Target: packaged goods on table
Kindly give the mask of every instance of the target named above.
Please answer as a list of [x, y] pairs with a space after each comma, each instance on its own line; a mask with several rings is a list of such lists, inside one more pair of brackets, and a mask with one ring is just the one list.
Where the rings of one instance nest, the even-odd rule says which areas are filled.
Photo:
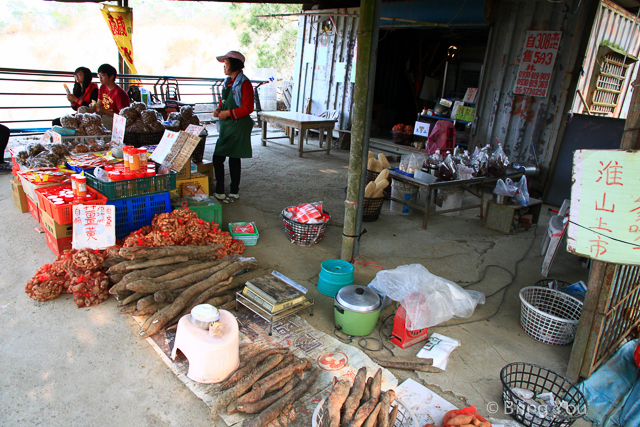
[[35, 188], [42, 188], [60, 185], [61, 184], [70, 182], [70, 177], [73, 173], [73, 171], [67, 169], [48, 167], [50, 168], [26, 169], [28, 170], [18, 172], [26, 195], [34, 202], [38, 203], [38, 199], [35, 192]]

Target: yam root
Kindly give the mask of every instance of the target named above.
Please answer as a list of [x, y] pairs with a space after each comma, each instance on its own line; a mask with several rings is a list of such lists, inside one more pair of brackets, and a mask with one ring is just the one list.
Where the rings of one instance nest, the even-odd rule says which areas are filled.
[[109, 268], [113, 266], [122, 262], [126, 261], [126, 259], [119, 257], [112, 257], [105, 259], [102, 263], [102, 268]]
[[341, 412], [341, 408], [348, 397], [351, 386], [350, 382], [347, 380], [340, 380], [333, 385], [333, 388], [327, 399], [327, 412], [329, 419], [330, 427], [340, 427]]
[[274, 393], [258, 401], [244, 403], [237, 406], [238, 411], [246, 413], [257, 413], [261, 412], [273, 403], [279, 399], [295, 387], [300, 382], [300, 378], [294, 374], [289, 380]]
[[412, 370], [424, 372], [435, 373], [443, 372], [444, 371], [436, 367], [421, 363], [410, 363], [396, 362], [391, 359], [380, 359], [373, 357], [372, 358], [373, 361], [383, 367], [407, 370]]
[[196, 261], [189, 261], [181, 263], [168, 265], [129, 272], [122, 278], [123, 279], [110, 289], [110, 293], [113, 293], [125, 290], [127, 284], [134, 281], [142, 278], [151, 279], [161, 276], [179, 268], [182, 268], [198, 264]]
[[262, 376], [278, 364], [283, 359], [283, 355], [275, 353], [265, 359], [263, 363], [255, 367], [232, 388], [225, 391], [218, 396], [217, 397], [212, 407], [211, 414], [214, 423], [219, 413], [219, 412], [231, 402], [243, 394]]
[[141, 310], [145, 308], [147, 306], [154, 303], [154, 295], [148, 295], [138, 300], [136, 304], [136, 308], [137, 310]]
[[124, 275], [123, 273], [115, 273], [111, 275], [110, 274], [109, 279], [110, 283], [115, 285], [123, 279]]
[[153, 294], [154, 300], [156, 302], [173, 302], [175, 297], [174, 296], [173, 292], [166, 290], [160, 290], [162, 291], [158, 291]]
[[276, 418], [281, 413], [284, 408], [294, 401], [298, 399], [312, 386], [319, 374], [319, 370], [316, 369], [309, 372], [309, 375], [304, 378], [296, 387], [280, 399], [268, 407], [255, 418], [246, 420], [242, 425], [242, 427], [260, 427], [264, 426]]
[[130, 303], [119, 308], [119, 313], [122, 314], [126, 314], [135, 312], [137, 308], [135, 303]]
[[146, 331], [149, 327], [153, 321], [154, 321], [162, 314], [170, 308], [170, 305], [167, 305], [150, 316], [149, 317], [143, 324], [140, 328], [141, 331]]
[[221, 287], [221, 282], [232, 276], [233, 274], [246, 268], [251, 268], [256, 266], [255, 260], [246, 260], [237, 262], [216, 273], [207, 279], [196, 284], [190, 287], [181, 294], [171, 305], [169, 309], [156, 319], [142, 335], [143, 339], [156, 333], [160, 330], [174, 317], [178, 314], [188, 305], [190, 301], [205, 290], [213, 287]]
[[371, 386], [373, 379], [373, 377], [369, 377], [366, 381], [365, 386], [362, 397], [361, 396], [360, 405], [357, 406], [361, 406], [369, 400], [371, 395]]
[[229, 277], [229, 278], [222, 282], [205, 290], [199, 295], [194, 298], [186, 308], [182, 310], [179, 317], [188, 313], [197, 305], [204, 303], [218, 293], [226, 291], [229, 287], [233, 280], [233, 277]]
[[151, 315], [155, 313], [169, 304], [170, 303], [164, 302], [154, 302], [146, 306], [142, 309], [139, 309], [131, 313], [135, 316], [147, 316]]
[[[362, 427], [375, 427], [379, 424], [377, 424], [378, 420], [378, 416], [381, 411], [383, 405], [382, 402], [378, 402], [373, 411], [369, 415], [365, 421], [365, 422]], [[388, 421], [388, 419], [385, 415], [385, 419], [387, 419]]]
[[126, 298], [122, 301], [117, 304], [120, 307], [127, 305], [132, 302], [138, 301], [139, 299], [143, 298], [148, 295], [144, 293], [138, 293], [136, 292]]
[[389, 415], [389, 419], [388, 426], [394, 426], [397, 416], [399, 409], [399, 405], [396, 404]]
[[[126, 265], [125, 270], [129, 271], [134, 270], [144, 269], [158, 266], [175, 264], [188, 261], [190, 259], [186, 256], [175, 256], [170, 257], [148, 260], [142, 260], [138, 261], [136, 260]], [[122, 263], [117, 265], [124, 264]], [[115, 271], [116, 273], [119, 271]]]
[[268, 357], [275, 354], [285, 354], [289, 351], [285, 349], [274, 349], [267, 349], [256, 354], [242, 367], [237, 370], [228, 378], [221, 384], [221, 390], [225, 390], [231, 388], [255, 367], [259, 363], [266, 359]]
[[128, 260], [147, 259], [156, 259], [168, 257], [183, 256], [193, 256], [203, 254], [210, 254], [212, 259], [214, 259], [220, 254], [216, 251], [224, 245], [218, 243], [217, 245], [201, 246], [177, 246], [155, 247], [146, 247], [142, 246], [126, 247], [121, 248], [119, 252], [119, 256]]
[[159, 290], [171, 290], [189, 286], [207, 279], [211, 277], [218, 272], [233, 264], [233, 261], [226, 261], [211, 268], [209, 268], [185, 275], [185, 276], [161, 283], [152, 282], [151, 284], [143, 284], [139, 281], [127, 284], [125, 288], [138, 292], [154, 293]]
[[393, 427], [388, 425], [389, 417], [389, 412], [390, 406], [393, 400], [395, 400], [395, 390], [389, 390], [381, 394], [380, 403], [380, 411], [377, 417], [377, 427]]
[[372, 398], [368, 399], [363, 405], [359, 407], [350, 423], [347, 427], [360, 427], [363, 425], [367, 418], [375, 408], [379, 400]]
[[373, 378], [371, 386], [371, 393], [370, 397], [371, 399], [375, 399], [376, 401], [380, 399], [381, 392], [382, 376], [382, 370], [380, 367]]
[[365, 387], [367, 381], [366, 378], [366, 367], [361, 367], [356, 374], [353, 385], [351, 388], [350, 393], [344, 405], [343, 425], [348, 425], [353, 417], [360, 403]]
[[222, 263], [224, 261], [213, 261], [211, 262], [203, 262], [193, 265], [181, 268], [176, 269], [161, 276], [157, 277], [154, 281], [158, 283], [164, 282], [182, 277], [188, 274], [203, 270], [209, 268], [214, 267]]
[[311, 364], [307, 358], [296, 360], [283, 367], [279, 370], [259, 381], [253, 387], [259, 397], [255, 400], [261, 399], [269, 388], [280, 381], [284, 378], [300, 371], [311, 368]]

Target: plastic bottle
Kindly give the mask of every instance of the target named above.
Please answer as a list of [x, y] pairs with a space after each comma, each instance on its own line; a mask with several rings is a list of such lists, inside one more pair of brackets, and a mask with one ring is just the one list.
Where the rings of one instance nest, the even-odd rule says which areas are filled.
[[140, 163], [140, 159], [138, 149], [134, 148], [132, 148], [128, 151], [129, 155], [129, 167], [131, 171], [139, 171], [141, 166]]
[[73, 174], [71, 176], [70, 175], [72, 191], [74, 196], [77, 196], [77, 182], [76, 180], [77, 174]]
[[123, 149], [123, 157], [124, 165], [125, 169], [129, 168], [129, 146], [124, 146]]
[[87, 193], [86, 177], [84, 176], [78, 176], [77, 178], [76, 176], [77, 186], [77, 192], [76, 196], [79, 197], [85, 197]]
[[139, 148], [138, 151], [140, 160], [140, 164], [142, 169], [146, 168], [148, 162], [147, 149], [145, 148]]

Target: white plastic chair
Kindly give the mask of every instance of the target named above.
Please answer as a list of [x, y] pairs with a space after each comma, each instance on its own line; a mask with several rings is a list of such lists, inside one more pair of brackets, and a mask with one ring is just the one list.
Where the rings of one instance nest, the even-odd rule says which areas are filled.
[[541, 253], [544, 257], [541, 274], [545, 277], [547, 277], [551, 265], [561, 241], [566, 231], [569, 218], [567, 214], [570, 208], [570, 199], [565, 199], [557, 215], [554, 215], [549, 222], [546, 235], [542, 245]]

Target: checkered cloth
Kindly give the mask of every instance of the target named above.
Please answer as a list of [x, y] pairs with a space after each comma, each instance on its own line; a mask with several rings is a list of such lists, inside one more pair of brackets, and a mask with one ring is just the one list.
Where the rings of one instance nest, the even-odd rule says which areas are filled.
[[288, 209], [292, 215], [290, 219], [297, 222], [302, 223], [325, 223], [328, 219], [328, 215], [323, 214], [322, 208], [322, 204], [312, 204], [306, 203]]

